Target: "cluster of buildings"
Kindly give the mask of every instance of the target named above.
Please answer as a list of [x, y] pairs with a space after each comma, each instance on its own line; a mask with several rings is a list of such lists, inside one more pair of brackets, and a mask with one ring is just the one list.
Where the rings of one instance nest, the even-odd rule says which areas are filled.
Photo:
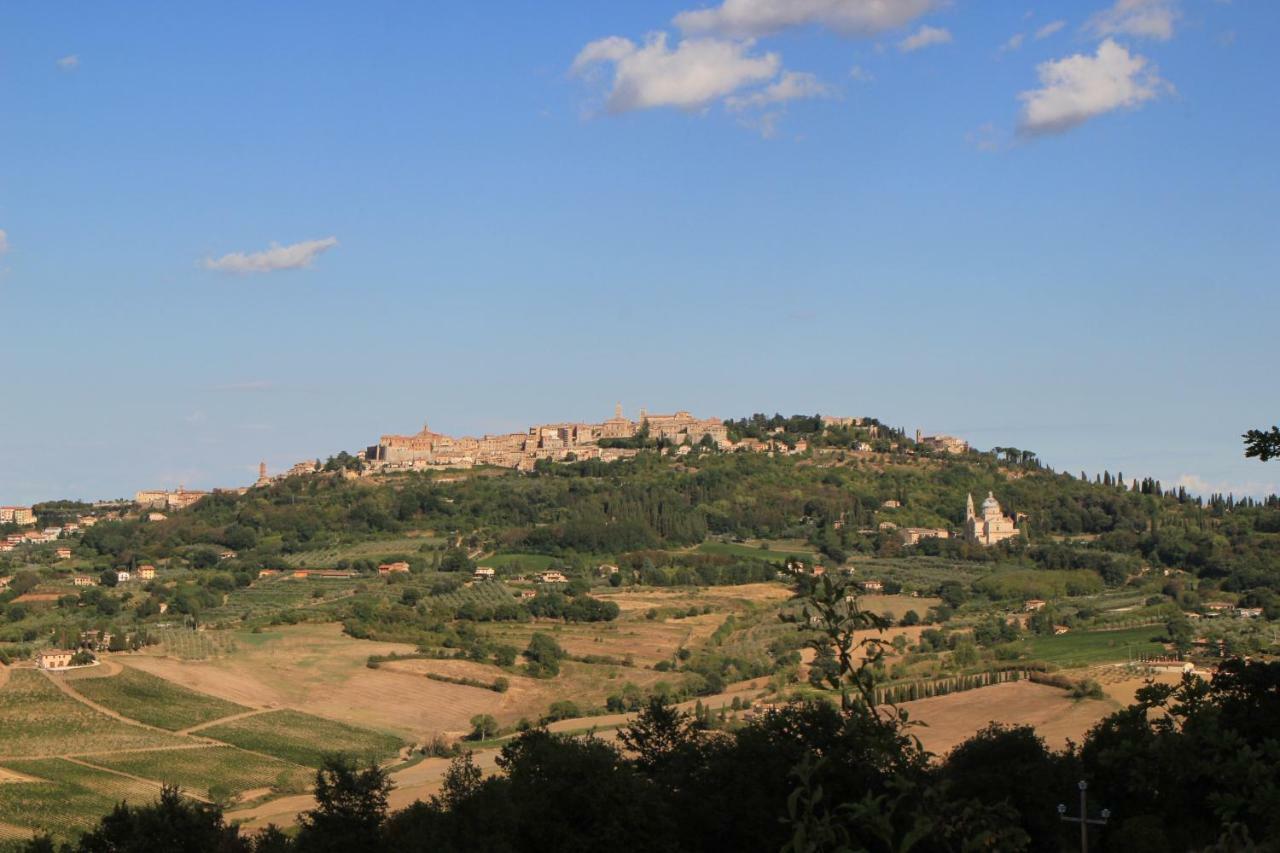
[[638, 421], [624, 417], [619, 404], [613, 417], [599, 423], [564, 423], [533, 426], [525, 432], [457, 438], [434, 432], [427, 425], [415, 435], [385, 435], [365, 452], [365, 457], [377, 469], [423, 469], [435, 467], [464, 468], [483, 464], [530, 471], [539, 460], [570, 461], [597, 459], [608, 461], [634, 456], [638, 451], [632, 448], [609, 446], [611, 440], [628, 440], [645, 434], [650, 440], [664, 440], [676, 446], [692, 446], [709, 439], [718, 448], [728, 450], [739, 449], [729, 439], [726, 426], [717, 418], [700, 419], [684, 411], [668, 414], [652, 414], [642, 410]]
[[[74, 522], [59, 526], [48, 527], [41, 530], [22, 531], [8, 534], [0, 541], [0, 553], [12, 551], [22, 545], [36, 545], [52, 543], [62, 538], [68, 537], [79, 533], [82, 527], [92, 526], [97, 521], [91, 516], [84, 517], [78, 522]], [[70, 558], [70, 548], [58, 548], [58, 555], [60, 559]], [[64, 557], [62, 551], [67, 551]], [[87, 518], [89, 523], [84, 523]]]
[[134, 502], [143, 509], [154, 510], [179, 510], [187, 508], [206, 496], [210, 492], [186, 490], [181, 484], [176, 491], [158, 490], [144, 490], [135, 493]]
[[1014, 520], [1004, 514], [999, 502], [994, 497], [993, 492], [989, 492], [987, 498], [981, 503], [981, 514], [976, 513], [972, 496], [968, 494], [964, 524], [964, 532], [969, 541], [988, 547], [1020, 535], [1022, 531], [1017, 528]]
[[957, 437], [943, 434], [933, 435], [923, 435], [921, 430], [917, 429], [915, 436], [916, 443], [932, 451], [953, 454], [965, 454], [971, 449], [968, 442]]
[[30, 526], [36, 524], [36, 517], [34, 512], [31, 507], [11, 506], [0, 506], [0, 525], [7, 524], [14, 524], [22, 526]]

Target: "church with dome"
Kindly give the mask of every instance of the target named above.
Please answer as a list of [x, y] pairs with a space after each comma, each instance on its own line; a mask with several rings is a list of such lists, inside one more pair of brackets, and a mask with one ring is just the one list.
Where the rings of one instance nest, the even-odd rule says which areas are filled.
[[981, 503], [981, 513], [976, 513], [972, 494], [968, 495], [964, 525], [966, 538], [970, 541], [988, 547], [1021, 534], [1013, 519], [1005, 516], [999, 503], [994, 497], [993, 493], [989, 492], [987, 498]]

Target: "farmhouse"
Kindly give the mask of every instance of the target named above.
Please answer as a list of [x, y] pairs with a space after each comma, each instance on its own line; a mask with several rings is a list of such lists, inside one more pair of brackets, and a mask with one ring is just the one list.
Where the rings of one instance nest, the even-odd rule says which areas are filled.
[[410, 570], [410, 564], [404, 561], [397, 561], [390, 563], [382, 564], [378, 566], [378, 571], [380, 575], [385, 576], [396, 573], [408, 573]]
[[495, 569], [488, 567], [477, 567], [473, 574], [473, 580], [493, 580], [496, 575]]
[[1257, 607], [1253, 607], [1251, 608], [1237, 608], [1236, 612], [1236, 616], [1242, 618], [1257, 618], [1262, 616], [1263, 608]]
[[156, 570], [154, 566], [150, 565], [144, 565], [138, 568], [138, 577], [143, 580], [150, 580], [155, 578]]
[[899, 535], [904, 545], [912, 546], [918, 545], [921, 540], [927, 538], [950, 539], [950, 531], [944, 528], [905, 527], [899, 530]]
[[610, 564], [601, 564], [597, 569], [598, 574], [602, 577], [606, 577], [617, 574], [620, 570], [618, 566]]
[[537, 595], [536, 591], [529, 589], [523, 589], [516, 592], [516, 597], [521, 600], [525, 600], [535, 598]]
[[132, 580], [131, 572], [127, 570], [117, 570], [116, 573], [117, 583], [125, 583]]
[[554, 570], [542, 571], [537, 576], [537, 580], [542, 583], [551, 584], [568, 583], [568, 578], [562, 572]]
[[883, 502], [882, 507], [886, 509], [896, 509], [902, 506], [901, 502], [895, 499], [891, 499]]
[[73, 584], [78, 587], [86, 587], [95, 586], [96, 582], [92, 577], [85, 575], [75, 575], [72, 580]]
[[73, 653], [69, 651], [59, 650], [42, 650], [37, 656], [37, 664], [40, 669], [49, 670], [59, 670], [69, 668], [71, 664]]
[[261, 569], [258, 573], [258, 578], [260, 579], [274, 576], [280, 573], [280, 570], [274, 569]]
[[65, 546], [60, 546], [55, 550], [55, 554], [58, 559], [63, 560], [70, 559], [72, 555], [72, 548]]
[[881, 581], [877, 580], [867, 580], [859, 582], [859, 587], [865, 592], [873, 592], [878, 593], [883, 591], [883, 585]]
[[1043, 609], [1046, 605], [1046, 601], [1039, 599], [1029, 599], [1024, 604], [1024, 611], [1029, 612], [1034, 612]]

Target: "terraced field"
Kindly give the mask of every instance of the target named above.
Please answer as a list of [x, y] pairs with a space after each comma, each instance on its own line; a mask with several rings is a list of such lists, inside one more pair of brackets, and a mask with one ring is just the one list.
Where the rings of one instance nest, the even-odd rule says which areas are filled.
[[305, 790], [312, 777], [310, 770], [282, 760], [254, 754], [229, 746], [211, 746], [204, 748], [121, 753], [108, 756], [94, 756], [86, 760], [94, 765], [169, 784], [175, 784], [199, 797], [209, 799], [216, 795], [234, 798], [247, 791], [271, 789], [273, 793], [295, 793]]
[[176, 745], [183, 742], [180, 738], [122, 722], [95, 710], [66, 695], [44, 675], [34, 670], [13, 670], [7, 683], [0, 690], [0, 758], [54, 756], [83, 751], [103, 751]]
[[[93, 769], [62, 758], [6, 761], [4, 767], [40, 781], [6, 783], [0, 796], [0, 824], [46, 831], [58, 839], [68, 839], [93, 826], [120, 801], [143, 803], [156, 799], [160, 790], [159, 785], [131, 779], [103, 770]], [[22, 837], [30, 833], [9, 832], [9, 837]]]
[[95, 702], [127, 717], [170, 731], [177, 731], [250, 710], [246, 707], [181, 687], [163, 679], [129, 667], [124, 667], [118, 675], [103, 678], [81, 679], [71, 681], [73, 689]]
[[204, 729], [202, 735], [249, 750], [266, 754], [307, 767], [318, 767], [326, 755], [341, 752], [362, 761], [380, 761], [395, 755], [402, 745], [400, 738], [290, 710], [280, 710], [264, 713]]

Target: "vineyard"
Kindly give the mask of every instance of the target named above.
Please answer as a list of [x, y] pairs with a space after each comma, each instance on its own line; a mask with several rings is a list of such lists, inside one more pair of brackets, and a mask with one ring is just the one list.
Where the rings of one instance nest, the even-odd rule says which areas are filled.
[[225, 656], [235, 651], [236, 645], [230, 632], [218, 631], [202, 631], [180, 628], [168, 628], [157, 632], [160, 643], [167, 655], [185, 660], [207, 660]]
[[160, 678], [125, 666], [118, 675], [112, 677], [78, 680], [72, 684], [78, 692], [95, 702], [125, 716], [159, 728], [176, 731], [249, 710], [242, 706], [204, 694], [192, 691]]
[[270, 789], [275, 793], [295, 793], [305, 790], [311, 779], [311, 772], [297, 765], [266, 756], [250, 753], [228, 746], [211, 746], [204, 748], [122, 753], [109, 756], [95, 756], [87, 760], [92, 764], [168, 784], [174, 784], [203, 798], [219, 795], [234, 798], [247, 791]]
[[59, 758], [7, 762], [5, 767], [42, 781], [34, 782], [5, 783], [0, 801], [0, 824], [8, 824], [46, 831], [57, 839], [69, 839], [92, 826], [122, 800], [141, 803], [156, 799], [160, 789], [159, 785], [135, 780]]
[[512, 591], [501, 583], [492, 581], [481, 581], [468, 586], [461, 587], [453, 591], [431, 596], [429, 600], [432, 604], [442, 604], [455, 610], [469, 603], [492, 606], [503, 604], [511, 604], [515, 602]]
[[102, 751], [181, 744], [181, 739], [115, 720], [88, 707], [63, 693], [41, 673], [33, 670], [13, 670], [7, 683], [0, 691], [0, 753], [7, 757], [27, 757], [61, 755], [82, 750]]
[[202, 729], [202, 735], [255, 752], [263, 753], [307, 767], [318, 767], [326, 755], [341, 752], [362, 761], [380, 761], [395, 755], [403, 743], [399, 738], [290, 710], [277, 710]]

